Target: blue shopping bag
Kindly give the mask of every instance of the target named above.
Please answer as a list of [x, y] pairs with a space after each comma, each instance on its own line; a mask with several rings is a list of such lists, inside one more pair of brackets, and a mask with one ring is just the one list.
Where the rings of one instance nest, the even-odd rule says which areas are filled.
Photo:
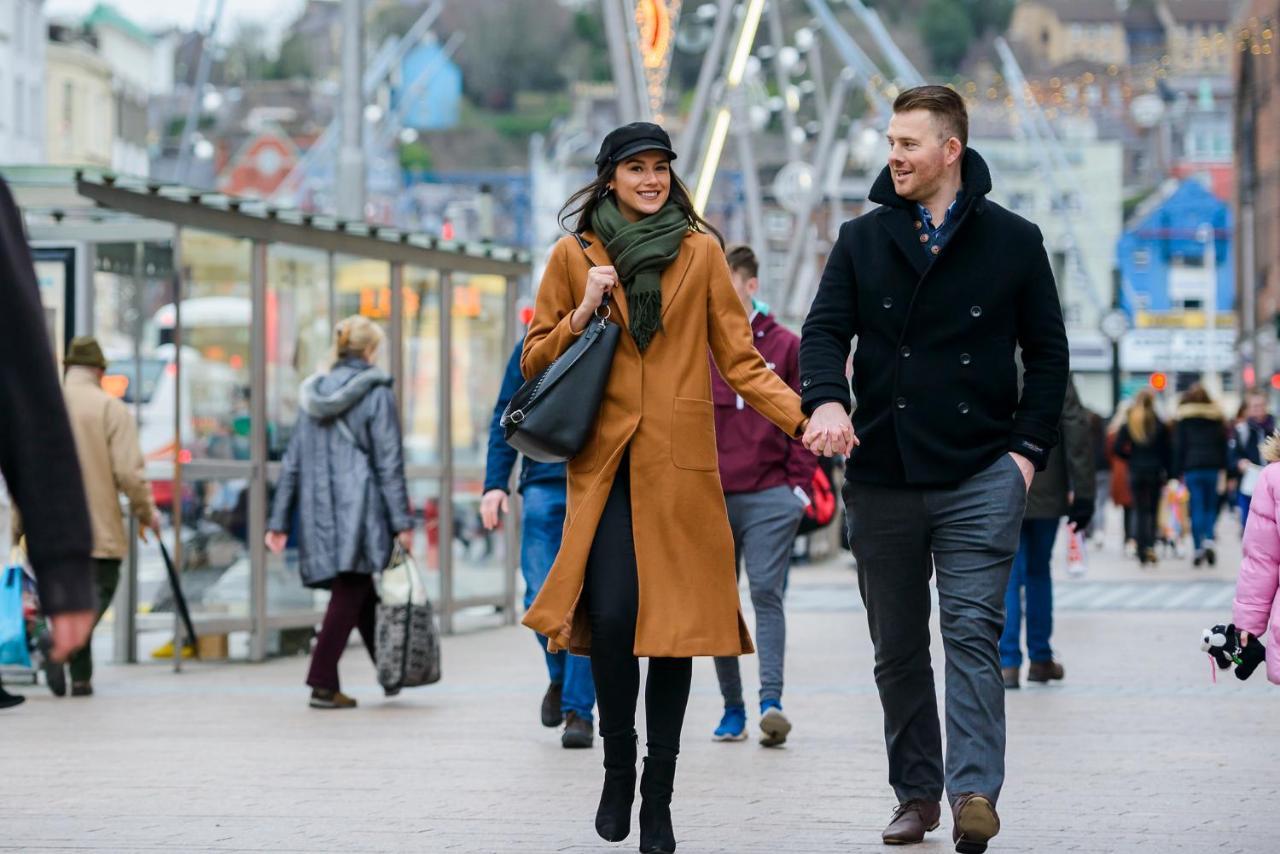
[[10, 564], [4, 568], [3, 575], [0, 579], [0, 665], [14, 665], [30, 668], [32, 664], [28, 648], [23, 605], [23, 569], [19, 566]]

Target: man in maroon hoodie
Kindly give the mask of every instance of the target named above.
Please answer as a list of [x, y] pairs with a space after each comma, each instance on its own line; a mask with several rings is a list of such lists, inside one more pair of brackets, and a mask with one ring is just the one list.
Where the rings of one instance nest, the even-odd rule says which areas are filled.
[[[745, 405], [713, 367], [711, 372], [720, 473], [740, 570], [744, 562], [756, 619], [756, 640], [760, 671], [761, 745], [775, 747], [784, 743], [792, 727], [781, 707], [785, 645], [784, 591], [794, 537], [809, 501], [808, 493], [818, 460], [799, 441], [785, 436], [763, 417]], [[757, 257], [748, 246], [734, 246], [726, 252], [734, 287], [749, 317], [757, 349], [771, 369], [799, 393], [799, 337], [775, 322], [767, 306], [753, 298], [759, 289]], [[715, 658], [716, 670], [725, 706], [725, 713], [713, 737], [719, 741], [740, 741], [746, 738], [746, 712], [737, 657]]]

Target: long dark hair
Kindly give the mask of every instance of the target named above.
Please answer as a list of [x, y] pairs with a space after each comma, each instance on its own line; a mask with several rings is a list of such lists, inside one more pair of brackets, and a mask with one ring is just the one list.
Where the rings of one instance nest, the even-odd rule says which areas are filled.
[[[613, 177], [619, 164], [615, 164], [590, 183], [570, 196], [560, 211], [558, 219], [562, 228], [576, 234], [580, 234], [589, 229], [594, 211], [608, 193], [608, 183]], [[709, 233], [716, 237], [723, 249], [725, 241], [721, 233], [697, 212], [686, 187], [672, 168], [670, 172], [670, 191], [667, 203], [675, 205], [685, 216], [691, 229]], [[567, 223], [576, 217], [576, 223], [571, 227]]]

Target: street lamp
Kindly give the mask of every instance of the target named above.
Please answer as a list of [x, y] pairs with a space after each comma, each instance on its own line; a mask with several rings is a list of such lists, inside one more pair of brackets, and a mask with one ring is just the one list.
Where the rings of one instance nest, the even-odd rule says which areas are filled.
[[1202, 223], [1197, 230], [1197, 238], [1204, 246], [1203, 265], [1206, 294], [1205, 309], [1207, 332], [1207, 348], [1204, 381], [1206, 388], [1215, 399], [1221, 395], [1221, 379], [1216, 363], [1217, 315], [1217, 287], [1215, 230], [1210, 223]]

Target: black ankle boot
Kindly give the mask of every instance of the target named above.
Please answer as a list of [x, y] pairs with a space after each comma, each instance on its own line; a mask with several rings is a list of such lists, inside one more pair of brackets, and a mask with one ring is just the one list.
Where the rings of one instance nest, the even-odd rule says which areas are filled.
[[631, 812], [635, 794], [636, 783], [637, 735], [633, 732], [627, 736], [603, 737], [605, 778], [595, 824], [598, 834], [607, 841], [615, 842], [625, 840], [630, 832]]
[[676, 847], [670, 811], [676, 765], [675, 760], [657, 759], [648, 756], [645, 761], [640, 787], [642, 802], [640, 812], [640, 851], [644, 854], [674, 854]]

